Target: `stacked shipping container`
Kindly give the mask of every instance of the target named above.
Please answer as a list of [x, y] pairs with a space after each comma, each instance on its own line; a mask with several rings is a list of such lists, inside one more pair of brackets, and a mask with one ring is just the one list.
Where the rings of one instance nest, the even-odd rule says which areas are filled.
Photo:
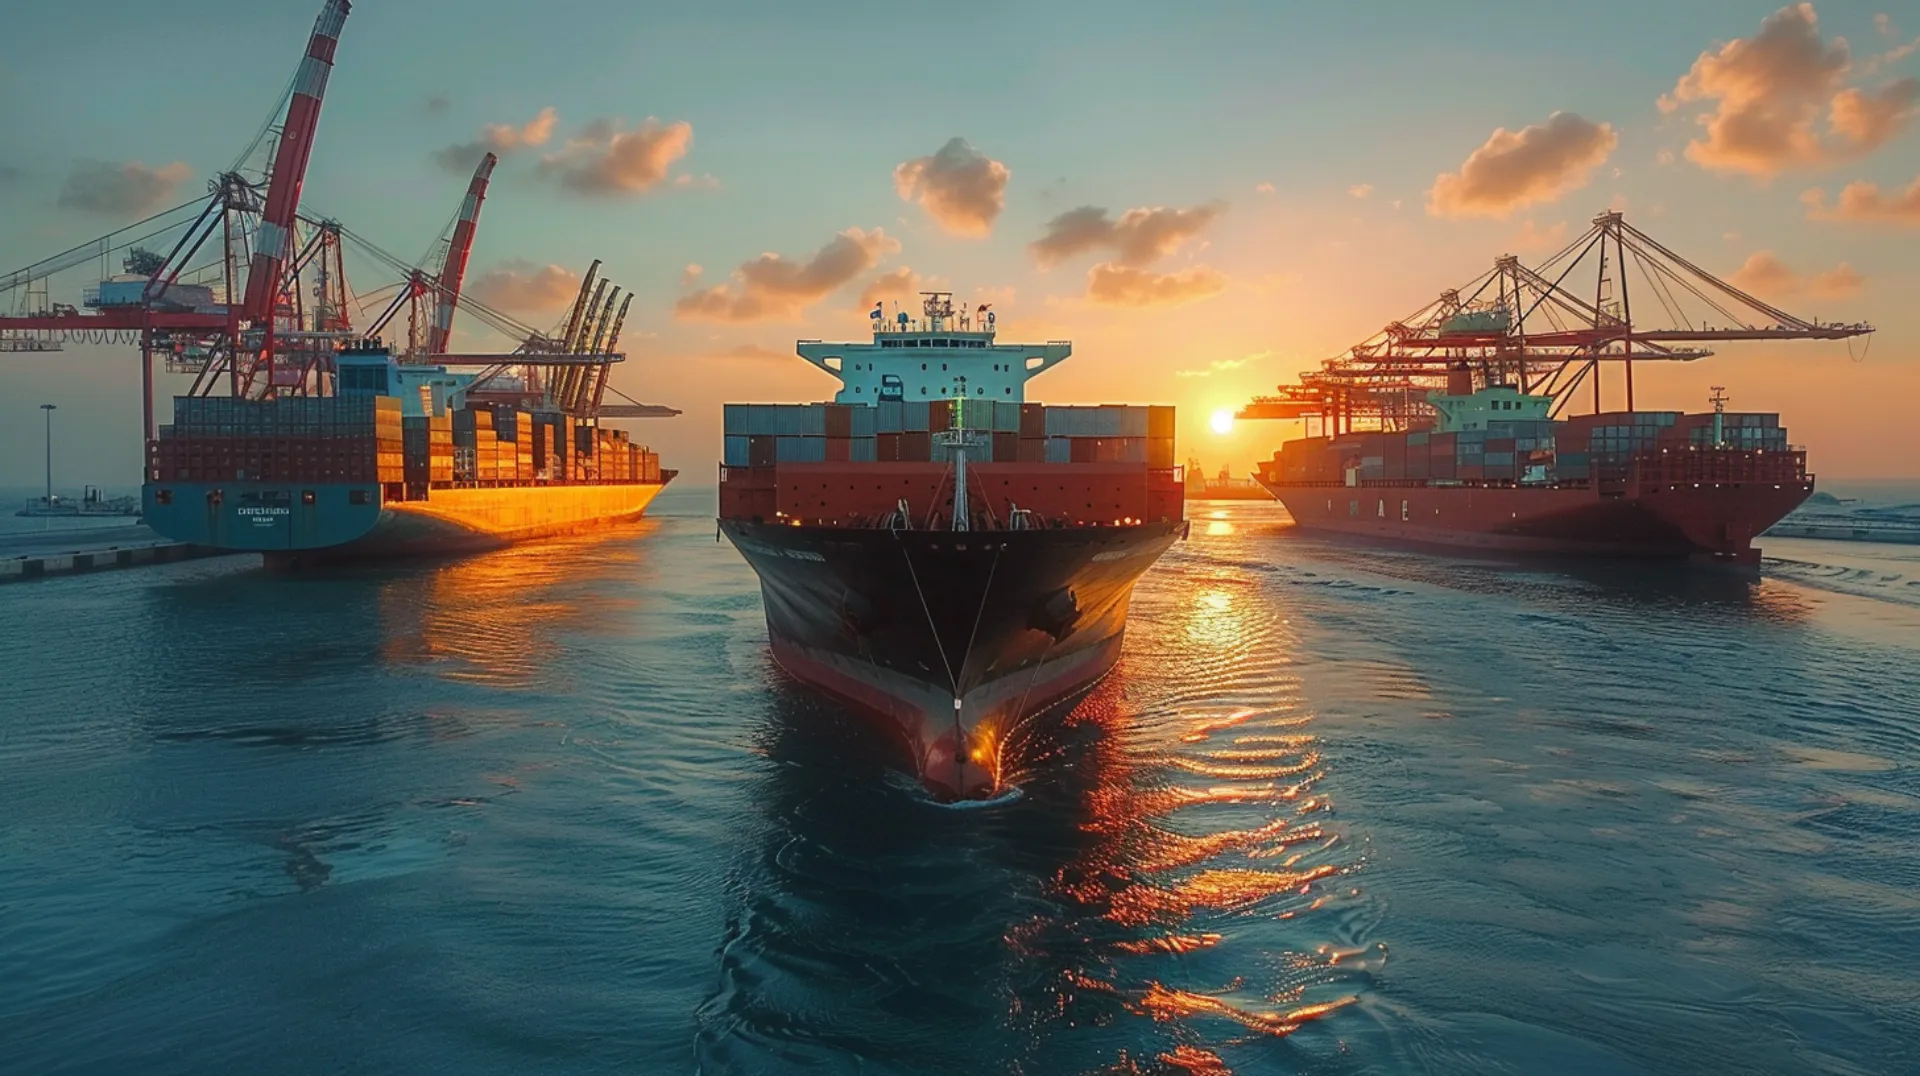
[[253, 400], [228, 397], [176, 397], [173, 424], [160, 427], [157, 439], [149, 445], [149, 480], [190, 482], [261, 481], [399, 483], [405, 480], [401, 405], [398, 399], [370, 396], [349, 396]]
[[[1532, 483], [1624, 481], [1633, 462], [1656, 449], [1708, 449], [1714, 446], [1713, 414], [1683, 415], [1677, 412], [1623, 412], [1575, 417], [1562, 421], [1490, 421], [1482, 431], [1363, 433], [1293, 440], [1260, 469], [1269, 481], [1283, 484], [1438, 483]], [[1721, 414], [1721, 446], [1728, 450], [1784, 452], [1788, 446], [1776, 414]]]
[[387, 496], [424, 499], [431, 488], [458, 484], [507, 485], [545, 483], [658, 483], [661, 475], [657, 454], [630, 442], [625, 431], [600, 428], [557, 413], [528, 413], [512, 407], [477, 405], [441, 416], [403, 416], [399, 398], [373, 395], [252, 400], [227, 397], [177, 397], [173, 425], [163, 427], [149, 449], [150, 480], [205, 482], [247, 481], [380, 484], [405, 488], [390, 490]]
[[958, 428], [974, 431], [981, 446], [970, 457], [980, 462], [1079, 463], [1106, 462], [1143, 463], [1158, 470], [1174, 467], [1174, 408], [1157, 406], [1050, 407], [1036, 403], [928, 401], [888, 401], [877, 404], [729, 404], [725, 406], [723, 463], [729, 467], [763, 467], [785, 462], [945, 462], [946, 451], [936, 451], [934, 435]]

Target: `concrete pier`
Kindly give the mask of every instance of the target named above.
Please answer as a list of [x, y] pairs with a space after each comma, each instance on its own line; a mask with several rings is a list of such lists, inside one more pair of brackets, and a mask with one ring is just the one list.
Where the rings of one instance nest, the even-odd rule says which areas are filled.
[[92, 528], [0, 534], [0, 585], [53, 576], [133, 567], [213, 556], [236, 555], [227, 551], [168, 540], [143, 525], [123, 525]]

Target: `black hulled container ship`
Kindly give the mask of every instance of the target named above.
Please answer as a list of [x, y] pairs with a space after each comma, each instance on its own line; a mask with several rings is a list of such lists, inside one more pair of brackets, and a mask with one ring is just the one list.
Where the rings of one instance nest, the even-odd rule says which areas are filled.
[[799, 343], [798, 355], [842, 382], [833, 402], [793, 405], [727, 404], [719, 525], [760, 578], [772, 657], [787, 673], [847, 704], [904, 745], [923, 784], [939, 798], [977, 798], [999, 792], [1029, 737], [1076, 702], [1118, 662], [1133, 585], [1185, 531], [1183, 477], [1174, 464], [1173, 407], [1048, 407], [1025, 400], [1025, 382], [1071, 355], [1066, 341], [1031, 346], [999, 342], [989, 310], [956, 318], [947, 293], [928, 293], [922, 320], [880, 321], [870, 344]]

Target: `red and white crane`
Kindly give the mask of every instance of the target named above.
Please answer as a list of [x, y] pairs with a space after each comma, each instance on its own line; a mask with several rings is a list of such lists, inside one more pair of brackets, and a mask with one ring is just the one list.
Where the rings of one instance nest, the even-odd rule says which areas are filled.
[[432, 355], [447, 352], [454, 312], [459, 301], [481, 209], [498, 156], [490, 152], [485, 154], [475, 171], [454, 227], [438, 282], [438, 299], [433, 313], [427, 348]]

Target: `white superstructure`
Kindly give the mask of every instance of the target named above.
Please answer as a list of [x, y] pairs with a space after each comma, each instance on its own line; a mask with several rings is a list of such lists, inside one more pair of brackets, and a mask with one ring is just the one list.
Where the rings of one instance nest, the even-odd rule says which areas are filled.
[[1071, 342], [1053, 341], [1038, 345], [996, 343], [995, 316], [987, 305], [956, 317], [949, 292], [923, 293], [923, 318], [915, 321], [902, 311], [890, 323], [877, 305], [872, 315], [875, 325], [872, 344], [799, 341], [797, 351], [801, 357], [840, 380], [842, 386], [834, 398], [834, 403], [871, 405], [888, 400], [949, 400], [964, 392], [971, 399], [1023, 402], [1025, 381], [1070, 357]]

